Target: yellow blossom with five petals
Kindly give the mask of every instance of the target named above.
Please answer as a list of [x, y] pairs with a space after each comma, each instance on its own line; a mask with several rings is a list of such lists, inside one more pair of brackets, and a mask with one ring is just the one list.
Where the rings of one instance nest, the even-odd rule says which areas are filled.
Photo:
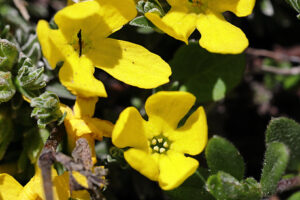
[[118, 30], [136, 16], [137, 12], [133, 0], [96, 0], [92, 1], [85, 1], [68, 6], [58, 12], [53, 19], [58, 26], [58, 29], [51, 29], [45, 20], [39, 20], [37, 27], [37, 33], [42, 49], [44, 57], [48, 60], [49, 64], [54, 68], [59, 61], [65, 62], [59, 72], [59, 78], [62, 84], [66, 86], [73, 94], [84, 97], [91, 97], [95, 96], [106, 97], [107, 95], [103, 84], [93, 76], [95, 70], [94, 67], [100, 68], [111, 75], [115, 78], [128, 84], [142, 88], [154, 88], [168, 82], [171, 71], [170, 66], [158, 56], [150, 52], [140, 45], [107, 37]]
[[161, 18], [158, 14], [147, 12], [145, 15], [151, 22], [161, 30], [171, 36], [188, 44], [188, 39], [196, 27], [202, 35], [199, 42], [201, 46], [211, 52], [227, 54], [228, 53], [234, 54], [241, 53], [248, 45], [248, 41], [244, 33], [237, 27], [226, 21], [222, 13], [226, 11], [232, 11], [237, 17], [242, 17], [250, 15], [255, 4], [255, 0], [177, 0], [167, 0], [171, 7], [167, 14]]
[[185, 154], [196, 155], [202, 152], [207, 142], [207, 126], [205, 113], [203, 108], [199, 107], [187, 120], [184, 125], [178, 128], [178, 123], [187, 113], [193, 105], [195, 101], [195, 97], [191, 94], [186, 92], [158, 92], [148, 98], [145, 105], [145, 109], [148, 116], [148, 121], [143, 120], [136, 108], [130, 107], [124, 110], [120, 115], [115, 125], [112, 135], [112, 141], [114, 145], [120, 148], [131, 147], [124, 152], [124, 156], [129, 165], [151, 180], [158, 181], [161, 188], [165, 190], [169, 190], [178, 186], [187, 178], [195, 172], [198, 166], [198, 161], [193, 158], [184, 156]]
[[[38, 167], [35, 175], [31, 179], [24, 187], [19, 183], [11, 176], [5, 173], [0, 174], [0, 196], [1, 200], [45, 200], [45, 197], [43, 187], [41, 172]], [[53, 185], [52, 189], [53, 189], [54, 200], [67, 200], [71, 195], [69, 187], [69, 172], [65, 172], [65, 173], [61, 175], [57, 175], [56, 170], [52, 169], [52, 179]], [[87, 191], [81, 190], [83, 191], [72, 191], [72, 198], [78, 200], [89, 200], [90, 196]], [[81, 181], [80, 174], [77, 172], [73, 174], [77, 181]], [[85, 182], [80, 182], [80, 184], [85, 184]]]
[[92, 155], [93, 163], [97, 162], [96, 161], [95, 147], [95, 139], [101, 140], [105, 137], [111, 137], [112, 130], [114, 125], [109, 121], [103, 120], [97, 118], [93, 118], [96, 103], [99, 99], [97, 97], [91, 98], [86, 99], [86, 98], [77, 97], [73, 110], [65, 105], [61, 104], [61, 111], [67, 113], [66, 117], [64, 121], [64, 125], [65, 125], [68, 137], [68, 148], [70, 152], [74, 149], [77, 139], [82, 137], [86, 139], [89, 143]]

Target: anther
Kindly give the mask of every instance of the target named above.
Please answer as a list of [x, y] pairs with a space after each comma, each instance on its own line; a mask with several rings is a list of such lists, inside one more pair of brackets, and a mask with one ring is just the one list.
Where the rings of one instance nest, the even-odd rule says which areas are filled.
[[160, 148], [159, 151], [161, 153], [165, 152], [167, 150], [164, 148]]
[[158, 152], [159, 151], [159, 147], [157, 146], [156, 145], [153, 149]]
[[157, 143], [157, 141], [154, 137], [151, 142], [152, 145], [156, 145]]
[[161, 139], [160, 137], [158, 140], [159, 143], [162, 143], [163, 141], [162, 137]]
[[169, 145], [168, 144], [166, 140], [163, 145], [163, 147], [168, 148]]

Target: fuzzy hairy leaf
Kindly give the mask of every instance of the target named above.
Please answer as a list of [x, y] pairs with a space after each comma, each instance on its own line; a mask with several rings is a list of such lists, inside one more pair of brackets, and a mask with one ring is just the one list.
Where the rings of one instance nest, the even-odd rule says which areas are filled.
[[32, 64], [31, 59], [24, 55], [23, 55], [19, 62], [19, 68], [17, 76], [17, 78], [19, 86], [27, 90], [35, 90], [40, 89], [46, 86], [46, 81], [45, 83], [43, 75], [44, 69], [44, 67], [37, 67]]
[[17, 60], [19, 53], [17, 47], [14, 43], [7, 41], [9, 40], [4, 39], [0, 39], [0, 70], [3, 71], [10, 71]]
[[298, 170], [300, 167], [300, 125], [296, 122], [293, 120], [283, 117], [278, 118], [272, 119], [267, 128], [266, 133], [266, 144], [268, 145], [273, 142], [277, 141], [283, 143], [287, 146], [290, 151], [290, 160], [287, 168], [290, 170]]
[[34, 108], [31, 114], [31, 117], [35, 117], [38, 119], [37, 123], [40, 128], [45, 128], [46, 125], [50, 123], [55, 121], [59, 121], [63, 116], [62, 112], [60, 111], [59, 100], [55, 93], [51, 93], [53, 92], [46, 91], [38, 97], [31, 99], [31, 104], [30, 102], [31, 107], [35, 107]]
[[209, 177], [206, 184], [207, 186], [208, 191], [218, 200], [260, 200], [262, 195], [261, 194], [260, 186], [253, 178], [249, 178], [240, 182], [232, 176], [231, 175], [221, 171], [216, 174]]
[[6, 102], [10, 100], [14, 95], [16, 91], [15, 87], [13, 83], [11, 73], [9, 72], [4, 72], [0, 71], [0, 103]]
[[207, 145], [205, 152], [205, 154], [208, 166], [210, 169], [212, 173], [217, 173], [218, 171], [222, 171], [230, 174], [237, 179], [240, 180], [244, 177], [245, 166], [243, 158], [233, 144], [223, 138], [218, 136], [214, 136], [214, 137], [210, 139]]
[[273, 194], [275, 193], [278, 182], [281, 178], [285, 171], [289, 160], [289, 153], [288, 149], [283, 143], [277, 142], [271, 142], [273, 143], [269, 143], [266, 151], [262, 173], [260, 182], [262, 187], [262, 189], [264, 196], [268, 196]]

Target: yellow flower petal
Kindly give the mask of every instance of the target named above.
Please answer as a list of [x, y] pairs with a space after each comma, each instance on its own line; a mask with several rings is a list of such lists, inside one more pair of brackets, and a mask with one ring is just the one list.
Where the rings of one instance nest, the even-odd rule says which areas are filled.
[[92, 130], [87, 125], [84, 120], [80, 119], [71, 119], [69, 123], [70, 123], [71, 129], [73, 133], [77, 136], [75, 137], [79, 137], [86, 134], [92, 133]]
[[80, 118], [84, 116], [92, 117], [94, 115], [95, 107], [96, 104], [98, 100], [98, 97], [87, 98], [83, 98], [79, 96], [78, 96], [76, 100], [75, 104], [73, 108], [75, 116], [75, 117]]
[[65, 122], [73, 118], [74, 118], [74, 114], [72, 109], [68, 107], [68, 106], [61, 103], [60, 104], [60, 109], [62, 113], [66, 113], [65, 112], [67, 113], [64, 123]]
[[82, 186], [86, 188], [88, 188], [88, 182], [87, 178], [83, 175], [76, 171], [73, 171], [72, 174], [75, 179], [77, 182], [78, 183]]
[[175, 152], [171, 150], [169, 150], [166, 155], [161, 155], [159, 161], [159, 167], [160, 173], [158, 179], [160, 187], [164, 190], [169, 190], [173, 189], [177, 187], [182, 183], [190, 176], [195, 172], [198, 166], [198, 161], [194, 159], [189, 157], [185, 157], [182, 153]]
[[[145, 109], [147, 114], [149, 118], [149, 126], [154, 126], [158, 127], [157, 129], [163, 132], [167, 132], [170, 128], [172, 129], [176, 129], [179, 122], [187, 113], [193, 105], [195, 101], [195, 97], [191, 93], [185, 92], [158, 92], [148, 98], [145, 105]], [[159, 134], [161, 133], [156, 133]]]
[[209, 8], [218, 12], [222, 13], [226, 11], [230, 11], [234, 13], [238, 16], [240, 17], [247, 16], [251, 14], [255, 4], [255, 0], [227, 0], [226, 3], [221, 0], [209, 0], [208, 2], [208, 6]]
[[164, 61], [158, 56], [150, 52], [143, 47], [129, 42], [112, 39], [107, 39], [99, 40], [94, 42], [95, 49], [87, 52], [86, 55], [91, 61], [95, 66], [105, 71], [117, 79], [122, 81], [130, 85], [136, 86], [142, 88], [153, 88], [163, 84], [169, 82], [169, 77], [171, 74], [171, 70], [168, 64]]
[[159, 171], [158, 164], [159, 154], [150, 154], [144, 151], [139, 149], [132, 148], [124, 152], [124, 157], [131, 167], [138, 171], [145, 176], [151, 180], [155, 181], [157, 180], [159, 175]]
[[132, 107], [128, 107], [121, 113], [119, 117], [113, 130], [112, 137], [112, 141], [114, 145], [120, 148], [129, 147], [133, 147], [147, 151], [148, 151], [148, 143], [144, 130], [144, 121], [140, 115], [140, 114], [136, 108]]
[[207, 127], [206, 116], [203, 108], [199, 107], [187, 120], [184, 126], [183, 126], [169, 135], [169, 138], [172, 142], [171, 148], [172, 150], [192, 155], [196, 155], [203, 151], [204, 147], [206, 146], [207, 140]]
[[[43, 184], [41, 174], [41, 170], [38, 168], [36, 168], [36, 172], [34, 176], [24, 187], [20, 194], [18, 199], [21, 200], [40, 200], [45, 199], [44, 191], [43, 188]], [[67, 183], [58, 181], [56, 179], [57, 175], [56, 171], [53, 167], [51, 173], [53, 184], [53, 191], [54, 199], [57, 200], [63, 200], [68, 199], [69, 195], [69, 192]]]
[[241, 53], [248, 45], [248, 41], [244, 33], [238, 28], [226, 21], [222, 15], [217, 13], [207, 12], [207, 13], [199, 15], [197, 22], [197, 28], [201, 34], [200, 42], [199, 40], [201, 46], [211, 52], [227, 54], [230, 53], [234, 54]]
[[0, 199], [3, 200], [8, 200], [17, 199], [17, 198], [19, 194], [22, 190], [23, 188], [23, 186], [16, 181], [13, 177], [8, 174], [2, 173], [4, 174], [0, 174]]
[[48, 61], [51, 67], [55, 69], [57, 62], [65, 60], [65, 56], [63, 55], [71, 55], [75, 52], [71, 46], [67, 44], [67, 41], [60, 31], [50, 29], [48, 22], [44, 21], [45, 20], [40, 20], [37, 25], [37, 35], [42, 48], [43, 54], [44, 56]]
[[98, 140], [102, 140], [103, 137], [111, 137], [114, 125], [109, 121], [105, 120], [103, 120], [96, 118], [84, 118], [84, 120], [87, 126], [88, 126], [92, 133], [93, 138]]
[[85, 31], [85, 34], [90, 36], [89, 37], [93, 40], [97, 38], [109, 36], [112, 33], [118, 30], [125, 24], [135, 17], [137, 13], [135, 6], [132, 0], [121, 0], [123, 1], [115, 0], [98, 0], [94, 1], [87, 1], [79, 3], [66, 7], [58, 12], [55, 16], [54, 20], [67, 38], [72, 38], [75, 32], [76, 35], [80, 30]]
[[171, 36], [188, 44], [188, 39], [191, 34], [195, 29], [196, 27], [196, 23], [197, 15], [194, 13], [189, 13], [189, 11], [187, 7], [172, 7], [170, 11], [162, 18], [157, 14], [153, 13], [146, 13], [145, 15], [154, 25], [167, 34]]
[[107, 96], [103, 83], [95, 78], [93, 74], [94, 74], [94, 70], [95, 70], [92, 63], [82, 55], [79, 59], [77, 55], [76, 54], [73, 58], [68, 59], [68, 61], [65, 61], [64, 65], [62, 67], [59, 72], [59, 78], [62, 84], [75, 95], [87, 98], [96, 96], [107, 97]]

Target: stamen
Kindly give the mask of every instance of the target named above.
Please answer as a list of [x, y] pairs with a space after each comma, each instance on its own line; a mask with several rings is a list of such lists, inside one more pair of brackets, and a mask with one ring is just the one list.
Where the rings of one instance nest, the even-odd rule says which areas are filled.
[[151, 142], [152, 145], [156, 145], [157, 143], [157, 141], [154, 137]]
[[82, 41], [81, 28], [77, 35], [79, 44], [79, 57], [81, 57], [82, 53]]
[[163, 145], [163, 147], [168, 148], [169, 146], [167, 142], [165, 141]]
[[163, 141], [162, 137], [161, 139], [160, 137], [158, 140], [159, 143], [162, 143]]
[[165, 152], [167, 150], [164, 148], [160, 148], [159, 151], [161, 153]]
[[158, 152], [159, 151], [159, 147], [157, 146], [156, 145], [153, 149]]

